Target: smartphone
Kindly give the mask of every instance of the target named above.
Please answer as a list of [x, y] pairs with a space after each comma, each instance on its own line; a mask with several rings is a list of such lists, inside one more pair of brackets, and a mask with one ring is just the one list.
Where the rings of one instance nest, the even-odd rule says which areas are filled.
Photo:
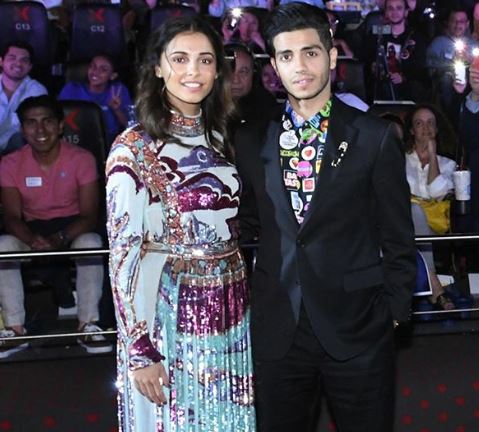
[[455, 81], [457, 83], [463, 85], [465, 85], [467, 81], [466, 80], [466, 66], [464, 62], [462, 61], [457, 61], [454, 63]]
[[474, 71], [479, 71], [479, 56], [474, 56], [472, 63], [470, 67], [470, 68], [476, 70]]
[[239, 20], [237, 17], [233, 16], [232, 16], [229, 21], [229, 22], [228, 26], [230, 30], [234, 30], [238, 26]]

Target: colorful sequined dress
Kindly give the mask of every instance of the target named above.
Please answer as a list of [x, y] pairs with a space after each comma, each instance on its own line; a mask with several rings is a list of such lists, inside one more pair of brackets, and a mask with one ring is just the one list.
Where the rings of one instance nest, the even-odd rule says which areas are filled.
[[[235, 168], [208, 144], [196, 119], [187, 119], [175, 115], [172, 132], [181, 139], [182, 144], [153, 142], [138, 126], [124, 132], [113, 144], [107, 163], [107, 190], [108, 230], [110, 245], [110, 274], [118, 324], [118, 348], [119, 430], [124, 432], [255, 432], [255, 419], [253, 401], [251, 349], [249, 331], [249, 297], [244, 264], [237, 246], [236, 218], [239, 202], [240, 182]], [[160, 361], [163, 354], [163, 363], [169, 374], [170, 388], [164, 388], [169, 403], [162, 407], [153, 404], [137, 391], [129, 376], [129, 371]]]

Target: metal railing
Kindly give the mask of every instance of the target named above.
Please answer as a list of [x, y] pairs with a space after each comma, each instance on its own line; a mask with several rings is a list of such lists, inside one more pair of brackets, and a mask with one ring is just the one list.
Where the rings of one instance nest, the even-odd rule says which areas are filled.
[[[74, 258], [92, 256], [103, 256], [107, 257], [110, 253], [109, 249], [97, 248], [99, 249], [75, 249], [71, 250], [39, 251], [7, 252], [0, 253], [0, 260], [29, 260], [33, 258], [58, 257], [67, 257]], [[448, 235], [422, 236], [415, 236], [416, 243], [445, 242], [460, 242], [479, 241], [479, 234], [446, 234]], [[18, 340], [31, 340], [48, 339], [71, 338], [89, 334], [88, 332], [71, 332], [69, 333], [57, 333], [41, 335], [27, 335], [18, 337]], [[479, 312], [479, 308], [470, 307], [472, 308], [456, 309], [444, 311], [416, 311], [412, 313], [413, 316], [432, 315], [448, 315], [469, 312]], [[112, 336], [116, 335], [116, 330], [108, 330], [100, 332], [96, 332], [93, 334]], [[258, 244], [246, 244], [241, 247], [247, 249], [256, 248]], [[7, 338], [0, 338], [0, 341], [9, 339]]]

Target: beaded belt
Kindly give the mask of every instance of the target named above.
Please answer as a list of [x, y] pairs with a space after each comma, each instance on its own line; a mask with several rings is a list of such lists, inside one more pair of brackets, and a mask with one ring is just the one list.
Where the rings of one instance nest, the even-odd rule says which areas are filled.
[[148, 252], [155, 252], [166, 253], [166, 254], [179, 256], [185, 259], [198, 259], [203, 258], [207, 259], [222, 258], [232, 255], [238, 251], [238, 244], [236, 240], [230, 240], [209, 244], [196, 245], [168, 244], [148, 241], [144, 242], [142, 248]]

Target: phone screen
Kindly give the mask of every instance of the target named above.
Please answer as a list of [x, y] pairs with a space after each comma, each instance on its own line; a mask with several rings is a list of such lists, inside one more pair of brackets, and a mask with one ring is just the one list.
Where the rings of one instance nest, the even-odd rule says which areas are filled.
[[479, 71], [479, 56], [475, 56], [471, 65], [471, 68], [477, 71]]
[[454, 65], [455, 77], [455, 81], [459, 84], [463, 85], [466, 84], [466, 65], [462, 62], [457, 61]]

